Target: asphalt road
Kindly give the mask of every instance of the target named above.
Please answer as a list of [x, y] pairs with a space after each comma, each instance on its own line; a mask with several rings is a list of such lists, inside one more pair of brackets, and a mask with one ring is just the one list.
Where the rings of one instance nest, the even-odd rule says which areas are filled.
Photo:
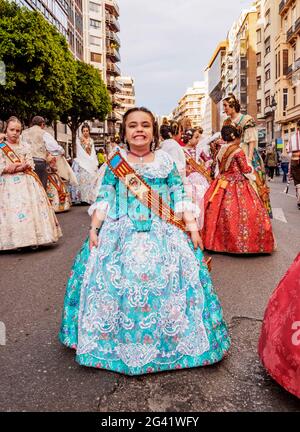
[[81, 367], [74, 362], [74, 353], [60, 344], [57, 339], [67, 278], [72, 262], [86, 235], [89, 224], [86, 207], [75, 207], [68, 213], [59, 215], [64, 234], [58, 245], [33, 251], [0, 253], [0, 319], [6, 326], [7, 339], [5, 347], [0, 345], [0, 411], [159, 411], [170, 412], [189, 411], [300, 411], [300, 401], [286, 392], [269, 378], [261, 366], [256, 353], [257, 342], [265, 307], [271, 293], [300, 249], [300, 212], [296, 207], [293, 186], [289, 196], [283, 193], [284, 187], [277, 178], [272, 185], [272, 204], [275, 209], [274, 229], [279, 249], [271, 256], [240, 257], [214, 254], [212, 277], [224, 309], [225, 317], [229, 325], [233, 343], [228, 357], [219, 364], [211, 367], [140, 377], [126, 377], [114, 373]]

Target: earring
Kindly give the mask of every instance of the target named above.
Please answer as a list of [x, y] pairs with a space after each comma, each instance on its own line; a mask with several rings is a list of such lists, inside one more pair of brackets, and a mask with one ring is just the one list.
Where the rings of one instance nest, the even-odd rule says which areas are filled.
[[156, 146], [156, 144], [154, 140], [153, 140], [151, 144], [150, 150], [152, 151], [150, 152], [155, 152]]

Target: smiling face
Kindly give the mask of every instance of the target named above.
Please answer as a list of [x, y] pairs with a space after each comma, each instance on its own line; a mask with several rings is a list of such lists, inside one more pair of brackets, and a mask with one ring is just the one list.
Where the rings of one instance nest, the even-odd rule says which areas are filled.
[[150, 150], [150, 145], [153, 140], [153, 125], [151, 115], [142, 111], [136, 111], [129, 114], [126, 120], [126, 139], [129, 145], [132, 150], [137, 149]]
[[8, 142], [14, 144], [18, 143], [20, 137], [21, 131], [22, 128], [20, 123], [17, 121], [10, 121], [7, 127], [6, 134], [6, 135]]

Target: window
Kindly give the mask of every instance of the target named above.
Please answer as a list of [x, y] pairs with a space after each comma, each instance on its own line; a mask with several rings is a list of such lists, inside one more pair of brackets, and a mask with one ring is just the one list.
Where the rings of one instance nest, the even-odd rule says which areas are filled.
[[258, 76], [257, 79], [257, 90], [261, 90], [261, 76]]
[[261, 100], [257, 100], [257, 112], [260, 113], [261, 113]]
[[288, 73], [289, 62], [288, 61], [289, 55], [289, 51], [286, 49], [284, 49], [283, 52], [283, 75], [287, 75]]
[[91, 52], [91, 61], [99, 63], [101, 63], [102, 59], [102, 58], [101, 54]]
[[289, 89], [285, 88], [283, 90], [283, 114], [285, 117], [286, 113], [286, 109], [288, 104], [288, 90]]
[[266, 12], [265, 16], [266, 28], [269, 24], [270, 26], [271, 21], [270, 20], [270, 9]]
[[260, 43], [261, 41], [261, 30], [259, 30], [261, 29], [257, 30], [257, 43]]
[[93, 45], [97, 46], [102, 47], [102, 40], [101, 38], [90, 35], [89, 37], [89, 41], [91, 45]]
[[265, 41], [265, 54], [266, 56], [269, 52], [270, 54], [271, 48], [271, 41], [269, 36]]
[[89, 7], [90, 11], [95, 12], [100, 12], [100, 5], [99, 5], [95, 3], [90, 1], [89, 3]]
[[297, 104], [297, 87], [293, 87], [292, 91], [293, 93], [292, 92], [293, 96], [293, 106], [294, 108]]
[[261, 66], [261, 53], [257, 53], [256, 55], [257, 63], [257, 67]]
[[267, 69], [265, 71], [265, 81], [267, 81], [271, 79], [270, 65], [267, 65]]
[[90, 19], [90, 27], [98, 29], [99, 28], [101, 28], [101, 21], [96, 20], [92, 19]]
[[278, 77], [282, 76], [281, 75], [281, 54], [279, 50], [278, 57]]
[[270, 91], [269, 91], [265, 93], [265, 106], [268, 107], [270, 106]]

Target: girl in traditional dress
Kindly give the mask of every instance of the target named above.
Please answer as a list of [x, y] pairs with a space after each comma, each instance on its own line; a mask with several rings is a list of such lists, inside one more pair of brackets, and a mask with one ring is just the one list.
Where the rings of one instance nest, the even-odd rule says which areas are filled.
[[161, 149], [170, 155], [173, 159], [180, 174], [183, 181], [185, 180], [186, 176], [186, 158], [183, 149], [179, 143], [177, 138], [181, 139], [181, 135], [182, 131], [179, 123], [173, 120], [168, 127], [168, 130], [164, 130], [160, 132], [161, 136], [162, 136], [163, 140], [160, 145]]
[[203, 232], [203, 240], [206, 250], [239, 254], [260, 253], [272, 253], [274, 249], [274, 240], [270, 218], [264, 205], [257, 193], [250, 183], [253, 179], [253, 167], [248, 164], [246, 157], [240, 146], [240, 130], [233, 126], [224, 126], [221, 133], [223, 140], [228, 143], [222, 145], [217, 157], [219, 168], [219, 174], [211, 185], [205, 196], [205, 216]]
[[261, 361], [268, 372], [278, 383], [291, 393], [300, 398], [300, 254], [299, 254], [275, 290], [269, 301], [265, 314], [260, 337], [258, 350]]
[[81, 138], [76, 140], [76, 149], [77, 155], [72, 166], [78, 181], [78, 187], [71, 187], [71, 192], [72, 202], [76, 204], [85, 203], [89, 203], [89, 197], [91, 185], [94, 182], [97, 175], [98, 162], [93, 140], [90, 136], [90, 128], [88, 124], [84, 123], [81, 129], [82, 134]]
[[183, 184], [175, 164], [166, 152], [157, 149], [159, 142], [158, 126], [152, 113], [144, 108], [133, 108], [124, 115], [122, 129], [122, 140], [125, 147], [110, 158], [97, 200], [90, 208], [91, 222], [89, 237], [76, 258], [67, 287], [60, 336], [61, 343], [76, 350], [76, 360], [81, 365], [114, 371], [130, 375], [135, 375], [209, 365], [220, 361], [229, 350], [230, 342], [221, 307], [200, 248], [202, 243], [195, 220], [190, 212], [194, 207], [184, 192]]
[[272, 216], [272, 212], [269, 195], [266, 192], [267, 189], [266, 184], [266, 176], [264, 164], [258, 150], [258, 133], [254, 119], [249, 115], [240, 113], [241, 107], [237, 98], [232, 94], [231, 94], [223, 100], [224, 111], [228, 116], [223, 125], [232, 125], [241, 129], [241, 147], [245, 154], [249, 163], [251, 164], [254, 169], [255, 179], [253, 179], [253, 186], [257, 189], [271, 218]]
[[31, 153], [30, 146], [20, 141], [21, 125], [20, 121], [16, 117], [12, 117], [7, 121], [6, 134], [6, 141], [0, 142], [0, 250], [8, 250], [31, 246], [36, 246], [50, 244], [58, 241], [62, 234], [60, 227], [45, 191], [38, 177], [33, 171], [34, 165]]
[[197, 147], [201, 135], [198, 129], [189, 129], [184, 133], [183, 141], [185, 144], [184, 151], [186, 159], [186, 170], [187, 174], [186, 179], [186, 187], [188, 194], [194, 203], [199, 209], [199, 211], [197, 219], [198, 229], [201, 230], [203, 226], [204, 216], [204, 196], [209, 187], [211, 181], [210, 176], [203, 161], [197, 158]]

